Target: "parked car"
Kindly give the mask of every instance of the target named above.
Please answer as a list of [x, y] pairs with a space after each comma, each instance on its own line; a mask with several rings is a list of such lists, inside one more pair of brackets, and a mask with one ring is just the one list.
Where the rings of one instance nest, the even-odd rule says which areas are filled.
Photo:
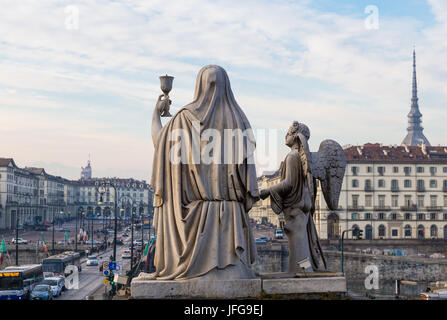
[[97, 244], [101, 244], [102, 242], [95, 240], [88, 240], [84, 243], [87, 244], [92, 244], [92, 241], [94, 245]]
[[62, 227], [64, 228], [59, 228], [59, 230], [57, 231], [62, 232], [70, 232], [70, 229], [66, 227]]
[[124, 251], [123, 249], [122, 255], [122, 259], [130, 259], [131, 257], [131, 250], [127, 249], [125, 249]]
[[48, 227], [43, 225], [36, 225], [35, 227], [34, 225], [34, 230], [37, 231], [47, 231], [48, 229]]
[[90, 256], [87, 258], [87, 262], [86, 265], [89, 266], [98, 266], [99, 262], [98, 263], [98, 258], [95, 256]]
[[11, 242], [15, 244], [17, 242], [19, 244], [27, 244], [28, 242], [28, 241], [22, 238], [17, 238], [17, 241], [14, 237]]
[[278, 239], [283, 239], [283, 230], [281, 229], [276, 229], [275, 232], [275, 238]]
[[60, 296], [63, 290], [64, 284], [64, 279], [61, 277], [49, 277], [47, 278], [46, 278], [40, 283], [45, 284], [46, 284], [50, 286], [52, 291], [53, 297]]
[[267, 243], [267, 238], [265, 237], [259, 237], [261, 238], [256, 238], [255, 241], [255, 243], [260, 243], [264, 244]]
[[44, 284], [37, 284], [31, 292], [30, 297], [31, 300], [51, 300], [53, 299], [53, 295], [52, 290], [50, 285]]

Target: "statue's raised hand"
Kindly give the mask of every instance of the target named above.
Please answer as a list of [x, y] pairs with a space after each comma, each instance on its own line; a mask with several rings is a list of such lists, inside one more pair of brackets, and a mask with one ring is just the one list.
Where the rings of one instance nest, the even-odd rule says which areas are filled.
[[170, 105], [171, 105], [171, 101], [170, 99], [166, 99], [162, 100], [162, 99], [164, 96], [163, 94], [159, 96], [155, 109], [157, 110], [160, 115], [166, 110], [168, 110]]

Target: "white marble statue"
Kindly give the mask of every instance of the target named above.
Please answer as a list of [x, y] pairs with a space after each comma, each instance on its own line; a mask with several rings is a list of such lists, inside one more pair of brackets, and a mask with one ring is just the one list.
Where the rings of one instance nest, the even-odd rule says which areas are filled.
[[[206, 279], [247, 279], [255, 276], [251, 268], [256, 256], [256, 250], [250, 227], [248, 212], [259, 198], [255, 167], [249, 160], [252, 156], [252, 150], [246, 146], [254, 144], [253, 136], [249, 134], [243, 142], [244, 147], [242, 153], [234, 152], [237, 148], [224, 138], [227, 131], [251, 132], [251, 127], [244, 113], [235, 100], [226, 71], [219, 66], [209, 65], [201, 69], [197, 77], [194, 100], [175, 114], [164, 127], [161, 122], [160, 113], [167, 109], [168, 100], [159, 100], [153, 113], [152, 128], [152, 138], [155, 147], [151, 183], [154, 189], [154, 222], [157, 237], [154, 264], [157, 272], [150, 274], [143, 274], [140, 278], [162, 280], [180, 280], [200, 277]], [[211, 141], [212, 149], [206, 144]], [[224, 161], [228, 156], [232, 161]]]

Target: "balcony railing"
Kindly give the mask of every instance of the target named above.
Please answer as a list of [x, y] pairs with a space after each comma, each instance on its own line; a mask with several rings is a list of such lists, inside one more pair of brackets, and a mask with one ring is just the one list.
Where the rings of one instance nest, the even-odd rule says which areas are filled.
[[440, 206], [427, 206], [425, 209], [428, 211], [440, 211], [444, 208]]
[[389, 206], [382, 206], [378, 205], [380, 206], [374, 206], [374, 210], [377, 211], [391, 211], [391, 207]]
[[399, 192], [400, 191], [399, 187], [395, 186], [397, 187], [391, 187], [391, 191], [394, 192]]
[[402, 206], [401, 209], [403, 211], [417, 211], [417, 206], [415, 205], [411, 205], [409, 206]]
[[374, 190], [375, 189], [371, 186], [365, 186], [364, 189], [365, 192], [373, 192]]
[[348, 211], [363, 211], [365, 209], [364, 206], [348, 206]]
[[425, 190], [426, 190], [424, 186], [417, 186], [417, 191], [420, 192], [425, 192]]

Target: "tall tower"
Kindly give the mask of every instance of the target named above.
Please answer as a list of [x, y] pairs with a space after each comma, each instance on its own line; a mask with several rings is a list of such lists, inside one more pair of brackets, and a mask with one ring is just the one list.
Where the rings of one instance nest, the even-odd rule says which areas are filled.
[[84, 168], [85, 167], [81, 167], [81, 180], [91, 179], [92, 177], [92, 170], [90, 162], [90, 157], [89, 155], [88, 165]]
[[422, 115], [419, 110], [417, 91], [416, 63], [416, 54], [414, 49], [413, 54], [413, 81], [412, 92], [411, 107], [410, 111], [408, 115], [408, 123], [409, 125], [407, 129], [408, 132], [402, 143], [410, 146], [414, 146], [424, 144], [427, 146], [431, 146], [428, 140], [423, 133], [423, 128], [421, 125], [421, 119]]

